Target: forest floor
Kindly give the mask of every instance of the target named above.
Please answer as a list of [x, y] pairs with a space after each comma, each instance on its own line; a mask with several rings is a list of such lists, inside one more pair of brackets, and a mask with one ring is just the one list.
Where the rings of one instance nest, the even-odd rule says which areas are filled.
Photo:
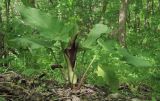
[[131, 91], [129, 86], [126, 84], [121, 84], [117, 92], [113, 93], [109, 92], [108, 90], [103, 87], [99, 87], [92, 85], [88, 84], [84, 84], [79, 90], [74, 90], [69, 87], [70, 86], [59, 84], [57, 81], [53, 80], [48, 80], [42, 79], [44, 75], [41, 75], [37, 78], [27, 78], [20, 75], [15, 72], [11, 71], [1, 74], [0, 75], [0, 101], [159, 101], [157, 100], [153, 100], [153, 98], [149, 95], [151, 95], [151, 91], [152, 89], [146, 85], [142, 85], [138, 87], [138, 93], [136, 94]]

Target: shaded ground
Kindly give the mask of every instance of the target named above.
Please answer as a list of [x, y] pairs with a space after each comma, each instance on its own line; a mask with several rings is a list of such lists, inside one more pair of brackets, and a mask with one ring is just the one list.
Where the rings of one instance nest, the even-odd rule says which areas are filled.
[[[45, 75], [41, 75], [37, 78], [25, 78], [22, 76], [12, 71], [11, 71], [1, 74], [0, 75], [0, 101], [147, 101], [153, 101], [152, 97], [150, 96], [152, 91], [152, 89], [146, 85], [139, 85], [136, 90], [138, 91], [138, 94], [133, 93], [130, 89], [130, 87], [126, 84], [121, 84], [117, 93], [111, 93], [102, 87], [97, 87], [92, 85], [86, 84], [82, 86], [80, 90], [73, 90], [66, 85], [58, 84], [59, 83], [53, 80], [45, 80], [41, 78]], [[157, 101], [158, 101], [158, 97], [157, 96]]]

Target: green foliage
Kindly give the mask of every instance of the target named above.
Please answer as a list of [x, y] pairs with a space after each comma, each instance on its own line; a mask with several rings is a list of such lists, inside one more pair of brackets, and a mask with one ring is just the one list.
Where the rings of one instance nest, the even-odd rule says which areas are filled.
[[1, 97], [0, 96], [0, 101], [6, 101], [5, 98]]
[[42, 37], [49, 39], [49, 40], [53, 40], [58, 41], [58, 40], [64, 42], [68, 42], [70, 37], [71, 37], [70, 34], [76, 33], [71, 31], [73, 31], [75, 27], [74, 26], [76, 25], [67, 23], [66, 24], [62, 21], [58, 20], [58, 18], [52, 15], [52, 17], [50, 14], [42, 13], [43, 12], [37, 9], [33, 8], [31, 8], [22, 6], [17, 9], [20, 11], [20, 12], [24, 21], [25, 21], [25, 23], [37, 28], [40, 32]]
[[156, 101], [156, 98], [154, 97], [152, 97], [152, 101]]
[[29, 68], [30, 69], [27, 69], [21, 73], [24, 75], [29, 76], [33, 76], [33, 74], [37, 74], [38, 72], [38, 70], [37, 69], [33, 69]]
[[[157, 94], [159, 88], [159, 72], [160, 54], [159, 52], [160, 48], [159, 29], [160, 31], [159, 19], [160, 15], [159, 10], [159, 4], [158, 0], [153, 1], [137, 0], [130, 2], [127, 16], [126, 31], [126, 40], [127, 48], [122, 48], [112, 37], [108, 38], [110, 31], [118, 29], [119, 25], [118, 23], [120, 3], [118, 0], [108, 1], [107, 2], [105, 11], [103, 0], [86, 0], [82, 1], [66, 0], [48, 0], [50, 1], [42, 0], [36, 1], [35, 8], [30, 8], [33, 6], [26, 0], [14, 1], [11, 0], [9, 16], [9, 22], [7, 19], [6, 5], [0, 2], [0, 9], [2, 16], [2, 27], [0, 28], [5, 34], [5, 50], [8, 51], [8, 56], [1, 56], [0, 63], [8, 63], [9, 67], [6, 69], [0, 69], [1, 73], [9, 70], [15, 70], [27, 76], [34, 76], [42, 72], [47, 72], [47, 77], [56, 79], [60, 82], [63, 82], [63, 80], [59, 69], [51, 70], [50, 65], [53, 64], [61, 64], [66, 69], [67, 66], [64, 57], [64, 50], [68, 45], [71, 38], [73, 36], [79, 32], [78, 38], [75, 42], [79, 43], [78, 52], [76, 59], [76, 69], [69, 74], [70, 78], [75, 77], [74, 83], [76, 83], [76, 79], [86, 71], [88, 65], [96, 54], [96, 59], [87, 72], [87, 83], [93, 83], [101, 86], [110, 87], [113, 91], [117, 88], [119, 83], [127, 82], [135, 85], [144, 82], [153, 86]], [[14, 9], [15, 5], [17, 9]], [[22, 3], [26, 6], [21, 5]]]
[[[71, 36], [69, 35], [69, 31], [71, 34], [71, 29], [72, 31], [75, 25], [69, 26], [71, 24], [66, 24], [55, 17], [51, 16], [41, 12], [40, 10], [33, 8], [26, 8], [22, 6], [19, 9], [25, 22], [31, 25], [31, 26], [35, 26], [40, 32], [43, 37], [48, 39], [51, 40], [57, 41], [68, 42], [68, 41]], [[90, 49], [94, 49], [97, 47], [93, 48], [93, 44], [95, 47], [98, 41], [98, 45], [99, 45], [106, 51], [113, 53], [119, 52], [122, 56], [124, 61], [126, 61], [127, 64], [130, 64], [139, 67], [147, 66], [151, 66], [150, 64], [142, 59], [131, 55], [124, 49], [120, 48], [121, 47], [117, 45], [115, 41], [111, 40], [109, 40], [106, 38], [104, 38], [108, 36], [102, 36], [102, 34], [107, 32], [108, 31], [108, 27], [106, 25], [100, 24], [96, 24], [90, 32], [87, 37], [85, 41], [82, 41], [82, 47], [88, 48]], [[97, 74], [102, 76], [104, 80], [105, 84], [110, 85], [112, 89], [116, 89], [118, 86], [118, 78], [116, 75], [115, 70], [108, 67], [109, 68], [105, 68], [106, 66], [105, 64], [102, 69], [104, 73], [104, 75], [102, 72], [102, 74], [97, 71]], [[20, 43], [19, 44], [23, 43], [23, 46], [31, 47], [31, 49], [40, 48], [41, 45], [38, 44], [28, 40], [24, 38], [20, 38], [16, 41]], [[73, 78], [77, 78], [73, 71], [70, 71], [69, 74], [69, 78], [71, 78], [73, 77], [70, 82], [72, 82], [76, 83], [75, 79]], [[92, 50], [96, 53], [98, 51]], [[60, 37], [60, 36], [64, 36], [65, 37]], [[98, 67], [98, 70], [99, 70], [100, 67]], [[76, 33], [74, 32], [76, 31], [72, 32], [72, 33]], [[32, 68], [31, 71], [33, 71]], [[102, 63], [103, 64], [106, 62]]]
[[40, 44], [38, 44], [28, 38], [16, 38], [9, 41], [16, 43], [18, 46], [18, 47], [22, 47], [26, 49], [28, 47], [30, 47], [32, 49], [37, 49], [42, 48], [44, 47]]
[[93, 45], [95, 45], [97, 40], [101, 35], [102, 33], [106, 33], [108, 31], [108, 27], [106, 25], [102, 24], [96, 24], [93, 28], [88, 35], [87, 39], [83, 42], [81, 43], [85, 46], [84, 47], [92, 49], [93, 47]]
[[116, 51], [116, 47], [117, 49], [116, 44], [117, 44], [116, 41], [108, 39], [100, 39], [99, 38], [98, 43], [105, 51], [111, 52]]
[[124, 59], [127, 63], [128, 64], [138, 67], [150, 67], [153, 65], [146, 60], [136, 56], [134, 56], [128, 53], [126, 49], [120, 49], [120, 53], [123, 55], [122, 59], [123, 57], [123, 61]]
[[119, 86], [119, 81], [117, 76], [113, 67], [105, 67], [107, 66], [102, 67], [98, 66], [96, 71], [95, 71], [98, 76], [101, 76], [97, 78], [98, 82], [97, 80], [98, 85], [109, 85], [109, 88], [110, 86], [112, 90], [117, 90], [117, 89]]
[[31, 6], [29, 2], [29, 0], [21, 0], [23, 4], [27, 6]]
[[3, 59], [0, 59], [0, 63], [8, 63], [10, 61], [14, 60], [14, 57], [13, 56], [9, 56]]

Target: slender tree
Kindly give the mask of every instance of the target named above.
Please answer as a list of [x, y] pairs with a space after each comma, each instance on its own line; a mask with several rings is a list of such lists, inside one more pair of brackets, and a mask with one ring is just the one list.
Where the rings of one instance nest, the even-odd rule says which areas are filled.
[[6, 29], [7, 31], [9, 26], [9, 22], [10, 10], [10, 0], [5, 0], [5, 4], [6, 14]]
[[2, 26], [2, 7], [0, 7], [0, 29]]
[[[3, 54], [4, 56], [3, 52], [4, 54], [4, 36], [2, 32], [0, 32], [0, 41], [1, 39], [0, 44], [0, 59], [3, 59]], [[3, 66], [3, 63], [0, 63], [0, 66]]]
[[160, 12], [160, 0], [158, 0], [158, 6]]
[[35, 8], [35, 0], [21, 0], [24, 5], [27, 6]]
[[[2, 7], [0, 7], [0, 59], [3, 59], [4, 47], [4, 34], [2, 32]], [[3, 66], [3, 63], [0, 63], [0, 66]]]
[[126, 20], [127, 14], [128, 4], [128, 0], [121, 0], [121, 4], [119, 14], [119, 25], [118, 38], [119, 43], [123, 46], [126, 46], [125, 40], [126, 32]]

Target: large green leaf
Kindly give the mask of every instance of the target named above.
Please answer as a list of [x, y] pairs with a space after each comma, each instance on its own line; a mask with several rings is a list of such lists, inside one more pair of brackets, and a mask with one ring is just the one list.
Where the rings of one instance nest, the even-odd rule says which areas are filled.
[[91, 49], [96, 41], [101, 35], [102, 33], [106, 33], [108, 30], [108, 29], [107, 25], [101, 24], [96, 24], [93, 28], [88, 35], [87, 39], [83, 42], [82, 43], [85, 48], [90, 48]]
[[16, 46], [25, 48], [30, 47], [32, 49], [44, 48], [43, 47], [41, 44], [36, 43], [28, 38], [16, 38], [9, 41], [13, 43], [12, 44], [16, 45], [15, 44], [17, 45], [14, 47], [18, 47]]
[[138, 67], [149, 67], [153, 65], [148, 61], [140, 57], [134, 56], [129, 53], [126, 49], [122, 48], [120, 49], [119, 50], [120, 54], [122, 54], [124, 62], [125, 60], [127, 64], [132, 65]]
[[105, 39], [107, 40], [99, 39], [98, 40], [98, 44], [105, 50], [111, 52], [116, 49], [116, 42], [113, 40], [109, 40]]
[[144, 59], [140, 58], [141, 57], [134, 56], [128, 52], [125, 48], [120, 48], [120, 46], [118, 46], [114, 40], [106, 40], [98, 39], [98, 44], [105, 50], [113, 53], [114, 51], [116, 53], [117, 52], [121, 53], [119, 54], [122, 55], [123, 59], [124, 62], [125, 60], [127, 64], [132, 65], [138, 67], [147, 67], [151, 66], [151, 63], [150, 63]]
[[64, 42], [68, 42], [69, 38], [70, 38], [71, 30], [73, 30], [75, 25], [76, 24], [66, 24], [63, 22], [59, 20], [57, 19], [59, 18], [49, 15], [51, 14], [43, 13], [39, 10], [35, 8], [31, 8], [23, 6], [19, 6], [21, 7], [18, 7], [18, 10], [22, 16], [24, 23], [27, 24], [31, 25], [32, 27], [36, 27], [36, 30], [37, 28], [40, 32], [40, 35], [44, 37], [49, 39], [50, 40], [59, 40]]
[[51, 48], [55, 46], [54, 45], [55, 41], [48, 40], [44, 38], [38, 38], [40, 37], [36, 38], [30, 38], [30, 42], [31, 41], [39, 45], [47, 48]]

